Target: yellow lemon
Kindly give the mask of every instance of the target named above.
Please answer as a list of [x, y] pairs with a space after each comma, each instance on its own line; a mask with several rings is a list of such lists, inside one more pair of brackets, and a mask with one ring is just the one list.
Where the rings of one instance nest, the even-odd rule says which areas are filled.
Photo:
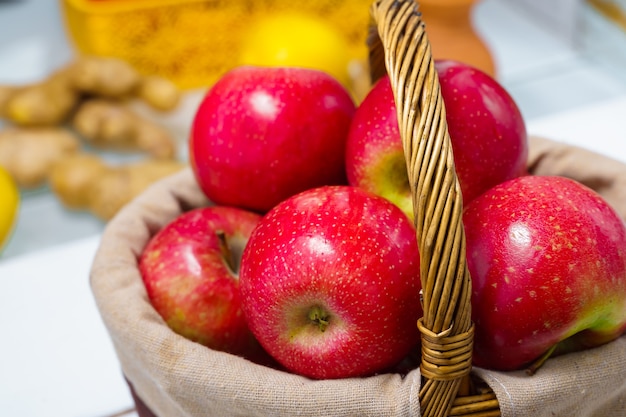
[[17, 219], [20, 200], [18, 188], [10, 175], [0, 166], [0, 249], [2, 248], [10, 236]]
[[350, 80], [348, 67], [351, 61], [350, 50], [347, 40], [334, 26], [320, 18], [303, 14], [284, 13], [259, 17], [252, 25], [242, 41], [240, 63], [246, 65], [271, 66], [285, 66], [310, 68], [324, 71], [330, 74], [345, 86], [350, 88]]

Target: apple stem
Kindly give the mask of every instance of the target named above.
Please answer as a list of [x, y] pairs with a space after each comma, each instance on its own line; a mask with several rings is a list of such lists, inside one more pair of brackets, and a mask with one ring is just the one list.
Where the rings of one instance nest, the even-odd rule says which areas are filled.
[[556, 344], [555, 344], [536, 360], [532, 363], [530, 365], [526, 370], [526, 374], [531, 376], [535, 374], [537, 371], [546, 361], [554, 352], [557, 346]]
[[309, 311], [308, 318], [318, 326], [321, 332], [325, 331], [329, 324], [329, 316], [324, 309], [318, 306], [315, 306]]
[[228, 267], [235, 275], [238, 271], [236, 270], [237, 266], [234, 257], [233, 253], [228, 243], [225, 232], [221, 230], [215, 231], [219, 242], [220, 249], [222, 256], [226, 263]]

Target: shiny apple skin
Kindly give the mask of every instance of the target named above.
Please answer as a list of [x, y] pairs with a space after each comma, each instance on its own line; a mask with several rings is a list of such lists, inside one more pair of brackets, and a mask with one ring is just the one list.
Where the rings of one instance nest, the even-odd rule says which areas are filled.
[[455, 167], [460, 183], [465, 205], [495, 185], [523, 175], [527, 173], [528, 144], [526, 128], [523, 116], [514, 100], [501, 84], [485, 73], [468, 65], [452, 60], [436, 60], [435, 65], [439, 78], [446, 111], [446, 118], [454, 155]]
[[233, 250], [231, 254], [237, 262], [250, 235], [260, 219], [258, 214], [231, 207], [204, 207], [184, 213], [162, 228], [149, 242], [142, 252], [139, 261], [139, 268], [151, 303], [172, 330], [185, 337], [213, 349], [240, 355], [253, 359], [262, 358], [263, 352], [250, 331], [241, 308], [241, 298], [238, 271], [229, 268], [218, 233], [223, 233]]
[[556, 354], [597, 346], [619, 337], [626, 329], [626, 230], [623, 221], [609, 205], [595, 192], [569, 178], [526, 176], [500, 184], [476, 199], [465, 209], [464, 218], [467, 242], [467, 258], [473, 286], [472, 309], [476, 326], [474, 362], [477, 366], [500, 370], [514, 370], [526, 367], [556, 345]]
[[403, 146], [400, 135], [394, 98], [389, 78], [385, 76], [376, 82], [358, 107], [351, 123], [346, 146], [346, 169], [348, 184], [359, 187], [383, 197], [397, 205], [409, 218], [413, 218], [412, 198], [408, 178]]
[[345, 166], [345, 145], [349, 126], [355, 111], [355, 104], [348, 92], [338, 81], [322, 71], [300, 68], [254, 67], [237, 67], [228, 72], [208, 91], [196, 112], [192, 127], [189, 149], [191, 164], [199, 184], [210, 200], [222, 205], [231, 205], [264, 213], [282, 200], [298, 192], [321, 185], [346, 183]]
[[[269, 354], [291, 372], [317, 379], [343, 378], [370, 375], [387, 369], [398, 363], [420, 343], [416, 323], [422, 312], [420, 303], [419, 256], [413, 224], [397, 207], [385, 199], [355, 187], [341, 186], [328, 186], [309, 190], [292, 197], [281, 203], [264, 216], [251, 237], [242, 259], [241, 282], [245, 313], [252, 331]], [[323, 330], [309, 316], [318, 309], [328, 315], [328, 326]]]
[[[518, 107], [506, 90], [495, 80], [486, 74], [463, 63], [447, 60], [437, 60], [434, 65], [438, 73], [455, 162], [455, 169], [460, 182], [464, 205], [497, 184], [527, 174], [528, 143], [525, 123]], [[357, 109], [350, 127], [346, 148], [346, 168], [348, 183], [384, 197], [400, 207], [409, 217], [413, 218], [412, 198], [407, 173], [406, 162], [398, 124], [396, 107], [389, 77], [384, 76], [374, 84]]]

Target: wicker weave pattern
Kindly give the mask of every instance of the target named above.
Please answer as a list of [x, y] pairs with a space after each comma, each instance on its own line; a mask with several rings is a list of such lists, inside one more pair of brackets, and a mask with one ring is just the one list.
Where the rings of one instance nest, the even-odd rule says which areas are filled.
[[370, 30], [370, 61], [372, 80], [377, 79], [386, 71], [389, 75], [397, 108], [397, 113], [412, 192], [417, 237], [420, 250], [424, 316], [417, 322], [422, 335], [422, 357], [421, 370], [424, 380], [420, 396], [422, 416], [446, 416], [450, 414], [453, 403], [458, 394], [468, 395], [472, 353], [473, 327], [471, 320], [471, 283], [465, 255], [465, 238], [462, 220], [462, 196], [455, 170], [452, 148], [447, 126], [445, 109], [427, 35], [416, 1], [382, 0], [373, 3], [371, 10], [376, 27]]

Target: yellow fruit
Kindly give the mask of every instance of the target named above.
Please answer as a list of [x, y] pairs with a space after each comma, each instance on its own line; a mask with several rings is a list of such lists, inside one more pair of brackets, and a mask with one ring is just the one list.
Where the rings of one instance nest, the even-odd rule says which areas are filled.
[[0, 166], [0, 250], [10, 237], [10, 236], [17, 219], [20, 200], [18, 188], [10, 175]]
[[288, 13], [261, 17], [251, 26], [242, 43], [240, 63], [246, 65], [271, 66], [292, 66], [316, 69], [327, 72], [347, 87], [351, 87], [348, 67], [352, 59], [347, 41], [333, 26], [322, 19], [307, 15]]

